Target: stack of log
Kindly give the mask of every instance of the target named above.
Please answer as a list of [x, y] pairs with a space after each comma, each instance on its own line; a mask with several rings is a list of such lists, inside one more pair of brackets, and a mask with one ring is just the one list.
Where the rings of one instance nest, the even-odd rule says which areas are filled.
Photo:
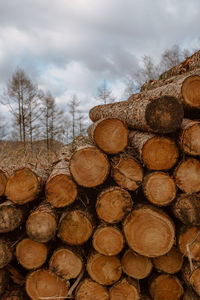
[[[68, 146], [62, 149], [48, 177], [28, 166], [10, 171], [2, 169], [0, 173], [0, 234], [0, 296], [2, 300], [42, 299], [109, 300], [197, 300], [200, 296], [200, 119], [200, 69], [185, 70], [177, 74], [177, 70], [183, 68], [179, 66], [170, 71], [167, 79], [160, 78], [152, 87], [151, 82], [143, 87], [141, 93], [132, 96], [126, 101], [94, 107], [90, 112], [90, 117], [93, 123], [88, 129], [88, 137], [79, 136]], [[189, 65], [199, 64], [198, 55], [186, 59]]]

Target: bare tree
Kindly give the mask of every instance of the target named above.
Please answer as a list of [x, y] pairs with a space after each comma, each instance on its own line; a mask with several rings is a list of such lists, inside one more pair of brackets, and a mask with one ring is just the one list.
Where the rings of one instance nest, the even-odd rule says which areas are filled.
[[[29, 136], [30, 130], [28, 133], [28, 126], [30, 126], [30, 119], [33, 124], [33, 102], [37, 94], [37, 87], [33, 84], [29, 78], [22, 69], [18, 68], [13, 74], [7, 85], [6, 95], [5, 99], [4, 104], [8, 105], [10, 111], [13, 117], [14, 125], [16, 125], [18, 129], [19, 140], [25, 144], [28, 139], [28, 134]], [[33, 132], [33, 126], [31, 132], [31, 137]], [[31, 110], [31, 115], [30, 113]]]
[[71, 133], [72, 138], [73, 140], [76, 136], [77, 119], [77, 115], [79, 112], [79, 108], [78, 110], [80, 103], [80, 101], [78, 99], [76, 94], [74, 94], [71, 99], [68, 106], [69, 106], [69, 111], [71, 119], [71, 130], [72, 128]]
[[0, 140], [2, 139], [6, 139], [4, 138], [8, 135], [7, 126], [5, 118], [1, 115], [0, 116]]
[[96, 99], [104, 103], [104, 104], [111, 103], [115, 101], [115, 97], [112, 95], [112, 91], [113, 90], [109, 89], [108, 84], [105, 79], [102, 84], [99, 87], [97, 91], [97, 94]]

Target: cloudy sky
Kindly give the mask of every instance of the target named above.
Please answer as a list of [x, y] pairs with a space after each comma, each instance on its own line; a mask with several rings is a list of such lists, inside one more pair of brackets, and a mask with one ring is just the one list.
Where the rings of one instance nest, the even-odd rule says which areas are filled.
[[[21, 67], [43, 90], [50, 90], [57, 102], [67, 108], [67, 104], [71, 96], [76, 93], [81, 103], [82, 109], [86, 112], [97, 103], [94, 97], [98, 86], [104, 80], [108, 81], [116, 96], [120, 99], [124, 86], [123, 81], [125, 76], [132, 73], [138, 68], [141, 58], [144, 54], [151, 55], [156, 61], [164, 50], [178, 44], [183, 48], [200, 49], [200, 0], [194, 0], [57, 0], [0, 0], [0, 90], [2, 89], [17, 67]], [[6, 114], [6, 109], [1, 106], [1, 111]]]

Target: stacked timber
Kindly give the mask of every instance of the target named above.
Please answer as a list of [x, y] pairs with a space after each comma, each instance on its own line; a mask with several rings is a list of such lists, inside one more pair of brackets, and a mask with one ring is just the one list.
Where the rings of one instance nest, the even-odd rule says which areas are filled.
[[193, 300], [200, 299], [200, 76], [198, 53], [164, 75], [157, 82], [145, 84], [141, 93], [132, 96], [126, 101], [93, 107], [90, 112], [90, 117], [93, 122], [88, 129], [88, 136], [78, 136], [72, 143], [61, 150], [47, 178], [29, 166], [13, 169], [11, 173], [1, 167], [0, 172], [0, 299], [27, 299], [38, 300], [42, 299], [109, 300]]

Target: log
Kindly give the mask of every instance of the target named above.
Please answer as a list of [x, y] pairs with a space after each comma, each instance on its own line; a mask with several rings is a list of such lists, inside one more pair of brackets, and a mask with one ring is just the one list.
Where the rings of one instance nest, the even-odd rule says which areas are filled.
[[113, 285], [110, 289], [110, 300], [119, 300], [124, 299], [130, 300], [128, 299], [135, 300], [140, 300], [140, 293], [139, 286], [136, 281], [133, 280], [129, 278], [122, 278], [120, 281]]
[[149, 289], [150, 293], [152, 298], [158, 300], [180, 300], [184, 292], [182, 285], [178, 277], [172, 275], [166, 274], [161, 274], [153, 279], [150, 284]]
[[182, 300], [199, 300], [199, 296], [190, 288], [186, 288], [188, 289], [185, 289], [184, 293], [183, 298]]
[[7, 198], [17, 204], [23, 205], [24, 204], [33, 201], [37, 197], [41, 190], [41, 179], [29, 168], [25, 167], [20, 169], [15, 170], [11, 176], [9, 178], [7, 182], [5, 194]]
[[100, 219], [106, 222], [111, 224], [120, 222], [131, 210], [133, 205], [133, 202], [131, 197], [129, 193], [125, 190], [119, 187], [111, 187], [107, 188], [101, 192], [97, 199], [96, 206], [96, 211], [99, 218]]
[[21, 223], [23, 219], [24, 213], [21, 207], [17, 206], [12, 202], [8, 200], [0, 204], [0, 233], [4, 233], [12, 231], [18, 227]]
[[158, 172], [152, 172], [148, 174], [144, 177], [143, 184], [143, 190], [145, 195], [150, 202], [155, 205], [160, 206], [166, 206], [170, 204], [175, 199], [176, 195], [176, 185], [173, 179], [166, 173], [156, 171]]
[[177, 185], [183, 192], [193, 194], [191, 193], [196, 193], [200, 191], [200, 161], [192, 157], [189, 157], [179, 163], [174, 172], [174, 177]]
[[5, 289], [8, 282], [8, 275], [5, 269], [0, 269], [0, 295], [2, 295]]
[[181, 147], [184, 152], [190, 155], [199, 156], [200, 154], [200, 122], [198, 121], [194, 121], [187, 119], [183, 119], [183, 121], [181, 127], [180, 141], [179, 142]]
[[117, 118], [127, 124], [127, 126], [138, 130], [155, 132], [162, 133], [166, 133], [173, 132], [180, 128], [183, 117], [183, 107], [176, 98], [169, 96], [159, 97], [161, 96], [151, 97], [134, 95], [133, 99], [129, 99], [129, 101], [116, 102], [114, 103], [96, 106], [91, 109], [89, 113], [90, 119], [95, 122], [103, 118]]
[[50, 205], [50, 204], [46, 202], [42, 202], [38, 207], [31, 212], [26, 222], [26, 231], [29, 237], [35, 241], [43, 243], [45, 243], [52, 239], [55, 235], [57, 227], [57, 222], [55, 213], [53, 209]]
[[98, 226], [93, 235], [92, 242], [94, 249], [101, 254], [110, 256], [117, 255], [121, 252], [124, 246], [124, 238], [122, 233], [117, 227], [105, 225], [102, 225]]
[[198, 261], [200, 261], [200, 227], [194, 226], [183, 226], [180, 230], [179, 234], [178, 235], [178, 246], [180, 251], [183, 255], [187, 257], [191, 260]]
[[124, 153], [118, 154], [111, 158], [111, 176], [118, 185], [122, 188], [124, 188], [128, 190], [133, 191], [137, 190], [140, 186], [142, 182], [143, 178], [143, 170], [141, 166], [137, 160], [131, 155], [125, 152]]
[[93, 280], [87, 278], [81, 282], [76, 290], [75, 296], [75, 300], [92, 300], [96, 299], [105, 300], [109, 300], [109, 294], [106, 288], [101, 285], [98, 283], [93, 281]]
[[0, 197], [4, 195], [5, 191], [8, 178], [7, 174], [5, 174], [7, 173], [3, 171], [5, 170], [0, 169]]
[[69, 166], [71, 174], [76, 183], [81, 186], [89, 188], [98, 186], [103, 183], [106, 179], [110, 170], [110, 166], [106, 155], [95, 146], [90, 144], [88, 140], [81, 136], [74, 141], [73, 149], [75, 149], [71, 157]]
[[130, 249], [127, 249], [124, 254], [121, 261], [122, 267], [123, 272], [127, 275], [133, 278], [138, 280], [143, 279], [149, 276], [152, 270], [153, 265], [152, 264], [151, 259], [148, 259], [150, 258], [138, 254]]
[[[200, 109], [200, 100], [199, 96], [200, 90], [200, 69], [177, 76], [173, 77], [168, 80], [151, 82], [149, 86], [148, 82], [146, 86], [147, 87], [143, 86], [141, 94], [133, 95], [127, 100], [132, 101], [134, 99], [138, 100], [138, 98], [142, 99], [146, 97], [147, 98], [164, 97], [168, 95], [176, 98], [183, 104], [185, 109], [193, 109], [191, 108]], [[147, 88], [148, 85], [148, 90]]]
[[[182, 276], [185, 282], [188, 287], [193, 289], [196, 293], [199, 297], [200, 295], [200, 266], [199, 262], [194, 262], [192, 265], [192, 266], [187, 262], [183, 265], [182, 272]], [[200, 297], [196, 298], [199, 299], [199, 298]], [[190, 300], [192, 299], [191, 297]], [[195, 297], [194, 299], [196, 299]]]
[[130, 248], [134, 251], [142, 255], [149, 257], [154, 257], [163, 255], [170, 251], [174, 243], [175, 237], [175, 230], [174, 225], [171, 219], [162, 211], [154, 207], [149, 206], [145, 205], [139, 205], [127, 216], [123, 223], [123, 228], [126, 240]]
[[105, 285], [110, 285], [116, 282], [120, 279], [122, 272], [121, 264], [119, 258], [116, 256], [106, 256], [99, 253], [93, 252], [89, 255], [87, 262], [86, 268], [89, 275], [92, 279], [100, 284]]
[[12, 290], [9, 290], [4, 293], [1, 297], [1, 300], [28, 300], [30, 299], [25, 292], [23, 288], [16, 287], [14, 286]]
[[26, 291], [29, 297], [34, 300], [38, 300], [42, 299], [51, 300], [49, 299], [56, 300], [60, 300], [65, 298], [67, 294], [68, 290], [69, 284], [68, 282], [65, 282], [58, 278], [54, 273], [49, 270], [38, 269], [30, 274], [28, 276], [26, 280]]
[[53, 271], [56, 275], [64, 280], [66, 280], [75, 279], [81, 272], [84, 266], [83, 261], [80, 255], [74, 250], [69, 248], [61, 247], [63, 248], [56, 249], [50, 259], [49, 264], [49, 269]]
[[77, 196], [77, 187], [71, 176], [69, 169], [69, 162], [65, 160], [61, 160], [54, 166], [53, 170], [46, 183], [45, 189], [46, 199], [51, 205], [57, 208], [68, 206], [74, 202]]
[[169, 274], [173, 274], [178, 272], [181, 270], [183, 263], [183, 256], [179, 250], [174, 246], [173, 246], [171, 250], [166, 254], [162, 256], [153, 258], [153, 263], [155, 268], [160, 272], [168, 273]]
[[46, 245], [39, 242], [37, 242], [27, 238], [25, 238], [18, 243], [16, 247], [16, 257], [18, 261], [25, 269], [32, 270], [39, 268], [44, 264], [47, 258], [48, 250]]
[[176, 201], [172, 207], [172, 210], [174, 214], [182, 223], [186, 225], [190, 225], [199, 226], [200, 224], [200, 195], [194, 194], [182, 194], [177, 197]]
[[108, 154], [116, 154], [124, 150], [128, 143], [128, 130], [126, 125], [120, 120], [116, 118], [105, 118], [107, 119], [102, 119], [92, 124], [88, 127], [88, 135], [97, 146], [103, 151]]
[[179, 152], [175, 142], [171, 139], [167, 137], [161, 136], [156, 135], [151, 133], [134, 131], [129, 131], [129, 142], [132, 147], [137, 150], [140, 161], [149, 169], [152, 170], [167, 170], [172, 168], [177, 161], [179, 154]]
[[65, 243], [71, 245], [81, 245], [85, 243], [90, 237], [92, 234], [94, 227], [92, 216], [86, 211], [81, 210], [79, 209], [75, 209], [75, 210], [63, 212], [59, 224], [58, 232], [57, 236]]
[[0, 269], [4, 268], [5, 266], [9, 264], [13, 257], [13, 252], [12, 250], [10, 241], [6, 240], [1, 237], [0, 240]]

